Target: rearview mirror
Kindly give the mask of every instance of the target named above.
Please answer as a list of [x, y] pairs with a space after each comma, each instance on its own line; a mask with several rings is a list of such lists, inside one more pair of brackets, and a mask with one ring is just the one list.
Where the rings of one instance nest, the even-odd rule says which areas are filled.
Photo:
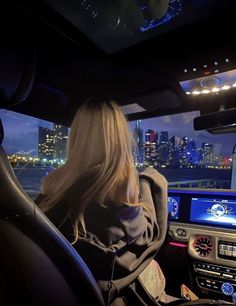
[[232, 108], [225, 110], [212, 113], [211, 113], [194, 118], [194, 129], [197, 130], [206, 130], [211, 133], [214, 134], [232, 133], [236, 132], [236, 108]]

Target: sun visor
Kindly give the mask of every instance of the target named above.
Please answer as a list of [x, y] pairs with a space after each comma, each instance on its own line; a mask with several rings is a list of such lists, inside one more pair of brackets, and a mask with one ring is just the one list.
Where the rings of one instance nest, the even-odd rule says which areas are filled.
[[129, 109], [128, 114], [133, 114], [137, 113], [141, 111], [148, 112], [160, 110], [165, 110], [177, 107], [181, 104], [178, 97], [174, 91], [170, 89], [165, 89], [163, 90], [156, 91], [154, 92], [150, 92], [133, 98], [125, 99], [118, 102], [121, 102], [123, 109], [127, 108], [126, 106], [132, 105], [136, 105], [136, 107], [128, 108]]

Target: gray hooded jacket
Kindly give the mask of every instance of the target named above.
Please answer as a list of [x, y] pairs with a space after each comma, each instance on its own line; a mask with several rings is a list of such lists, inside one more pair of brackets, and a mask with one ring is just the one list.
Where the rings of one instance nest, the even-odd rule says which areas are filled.
[[[105, 297], [108, 291], [112, 291], [112, 296], [118, 295], [121, 290], [133, 282], [148, 265], [155, 256], [165, 239], [167, 227], [167, 183], [164, 177], [154, 169], [148, 168], [139, 175], [140, 179], [140, 187], [141, 201], [148, 205], [148, 210], [138, 206], [129, 206], [126, 204], [116, 204], [112, 203], [105, 207], [96, 205], [88, 207], [85, 214], [85, 220], [87, 232], [86, 238], [81, 238], [73, 245], [90, 269], [101, 288]], [[59, 227], [65, 215], [63, 203], [59, 203], [50, 210], [47, 215], [66, 237], [69, 241], [73, 241], [73, 231], [70, 222], [66, 222], [60, 227]]]

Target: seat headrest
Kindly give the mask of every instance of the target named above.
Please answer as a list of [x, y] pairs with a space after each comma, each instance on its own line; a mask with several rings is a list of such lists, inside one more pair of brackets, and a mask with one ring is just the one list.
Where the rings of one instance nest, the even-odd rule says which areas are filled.
[[0, 146], [2, 144], [4, 137], [4, 131], [1, 119], [0, 120]]

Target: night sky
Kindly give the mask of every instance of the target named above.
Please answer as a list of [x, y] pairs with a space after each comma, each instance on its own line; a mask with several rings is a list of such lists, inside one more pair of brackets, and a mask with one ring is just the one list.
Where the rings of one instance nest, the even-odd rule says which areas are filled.
[[3, 146], [6, 152], [10, 154], [16, 153], [23, 154], [27, 154], [33, 156], [37, 156], [38, 152], [38, 126], [49, 127], [47, 128], [52, 128], [52, 123], [42, 120], [28, 116], [9, 111], [5, 110], [0, 110], [0, 117], [3, 123], [5, 135], [4, 139]]
[[[193, 112], [189, 113], [186, 113], [168, 116], [166, 116], [142, 120], [141, 126], [144, 132], [149, 128], [158, 132], [163, 131], [169, 131], [169, 137], [176, 136], [181, 137], [186, 136], [195, 140], [197, 144], [197, 148], [201, 147], [202, 142], [214, 143], [214, 150], [217, 155], [221, 154], [229, 157], [232, 153], [233, 147], [236, 142], [236, 134], [212, 135], [205, 131], [194, 131], [192, 126], [194, 117], [199, 116], [199, 112]], [[5, 137], [3, 145], [7, 153], [11, 154], [16, 153], [25, 153], [33, 156], [37, 156], [38, 136], [38, 126], [52, 128], [52, 123], [46, 121], [31, 117], [4, 110], [0, 110], [0, 116], [3, 122], [5, 133]], [[128, 123], [133, 131], [135, 125], [135, 122]]]

